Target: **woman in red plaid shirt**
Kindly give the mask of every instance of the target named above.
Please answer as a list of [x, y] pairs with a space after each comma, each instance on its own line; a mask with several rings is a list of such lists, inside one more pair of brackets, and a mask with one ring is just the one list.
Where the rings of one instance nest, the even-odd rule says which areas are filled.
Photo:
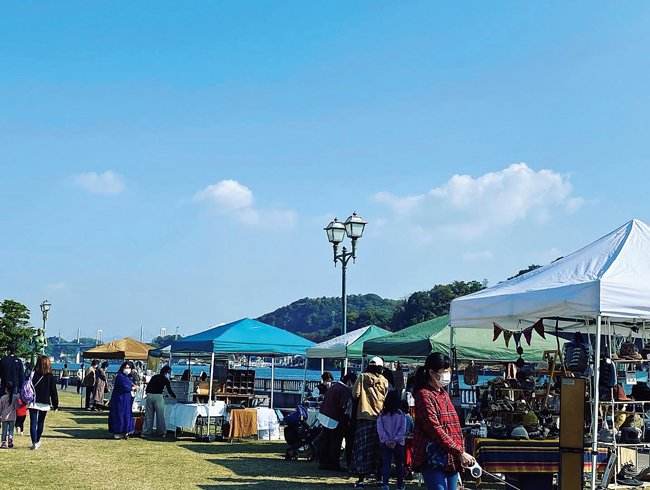
[[[471, 466], [475, 461], [473, 457], [464, 451], [463, 437], [458, 417], [450, 398], [445, 388], [451, 380], [450, 360], [446, 355], [439, 353], [432, 353], [426, 359], [424, 368], [419, 369], [416, 376], [415, 397], [415, 423], [413, 441], [413, 466], [415, 470], [421, 472], [428, 490], [456, 490], [459, 472], [462, 466]], [[428, 454], [437, 454], [446, 464], [431, 464]]]

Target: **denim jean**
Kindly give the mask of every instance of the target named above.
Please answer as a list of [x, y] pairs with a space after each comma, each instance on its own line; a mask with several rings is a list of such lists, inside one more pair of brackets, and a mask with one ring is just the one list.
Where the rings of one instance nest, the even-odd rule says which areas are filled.
[[458, 473], [445, 471], [438, 469], [428, 469], [428, 468], [421, 471], [427, 490], [456, 490], [458, 479]]
[[30, 417], [30, 434], [32, 443], [34, 444], [40, 441], [43, 432], [44, 426], [44, 421], [48, 411], [39, 410], [35, 409], [29, 409]]
[[66, 390], [69, 384], [69, 378], [61, 378], [61, 389]]
[[404, 453], [404, 446], [397, 444], [394, 448], [390, 448], [384, 443], [381, 444], [382, 462], [383, 460], [382, 471], [383, 483], [384, 487], [388, 486], [391, 467], [391, 461], [394, 459], [397, 477], [397, 487], [402, 489], [403, 485], [404, 471], [403, 472]]
[[7, 435], [13, 438], [15, 421], [3, 421], [2, 424], [2, 442], [6, 442], [7, 440]]

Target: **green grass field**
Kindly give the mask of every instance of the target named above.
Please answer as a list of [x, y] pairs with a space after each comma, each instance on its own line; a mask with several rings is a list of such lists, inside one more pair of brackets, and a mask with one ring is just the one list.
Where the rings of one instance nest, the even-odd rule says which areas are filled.
[[[114, 440], [107, 430], [107, 412], [87, 412], [79, 409], [80, 400], [78, 395], [60, 391], [60, 410], [47, 415], [41, 449], [34, 451], [28, 450], [31, 443], [28, 433], [29, 414], [25, 424], [26, 433], [22, 436], [15, 436], [15, 448], [0, 451], [0, 488], [30, 488], [71, 490], [78, 489], [157, 489], [261, 489], [282, 490], [350, 488], [355, 479], [337, 476], [317, 469], [317, 464], [304, 461], [287, 462], [283, 459], [286, 443], [265, 441], [197, 443], [189, 434], [175, 439], [168, 434], [168, 438]], [[406, 487], [415, 490], [418, 485], [414, 482], [408, 482]], [[395, 482], [391, 481], [391, 488], [395, 488]]]
[[[251, 489], [317, 489], [350, 487], [353, 479], [331, 477], [332, 473], [319, 471], [316, 464], [300, 461], [288, 462], [281, 458], [287, 445], [283, 442], [266, 442], [254, 440], [243, 443], [198, 443], [189, 435], [175, 439], [168, 434], [168, 438], [114, 440], [107, 430], [107, 414], [103, 412], [87, 412], [79, 409], [79, 396], [72, 393], [60, 392], [61, 407], [58, 412], [51, 412], [47, 415], [41, 449], [34, 451], [28, 449], [31, 444], [28, 432], [29, 414], [25, 424], [26, 432], [24, 436], [15, 436], [15, 449], [1, 451], [2, 466], [0, 488], [95, 489]], [[6, 471], [13, 467], [16, 471]]]

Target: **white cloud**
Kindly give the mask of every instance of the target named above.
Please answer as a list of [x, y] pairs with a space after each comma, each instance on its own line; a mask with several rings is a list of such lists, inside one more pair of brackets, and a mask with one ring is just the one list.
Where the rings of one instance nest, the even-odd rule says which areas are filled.
[[252, 193], [248, 187], [242, 185], [238, 182], [233, 180], [222, 180], [216, 184], [207, 187], [202, 191], [197, 192], [194, 197], [194, 201], [203, 201], [210, 202], [216, 211], [222, 213], [228, 213], [252, 207], [254, 201]]
[[458, 239], [469, 240], [483, 236], [496, 229], [505, 227], [530, 217], [539, 223], [549, 220], [553, 212], [574, 213], [584, 202], [583, 198], [571, 196], [573, 189], [568, 176], [548, 170], [533, 171], [524, 163], [519, 163], [498, 172], [487, 173], [475, 179], [468, 175], [454, 175], [448, 182], [421, 195], [399, 197], [387, 192], [380, 192], [375, 195], [375, 199], [389, 207], [393, 219], [416, 230], [419, 242], [429, 242], [436, 236]]
[[222, 180], [216, 184], [210, 185], [203, 190], [196, 193], [193, 199], [196, 202], [203, 202], [209, 204], [212, 210], [220, 214], [228, 215], [237, 220], [248, 225], [268, 229], [289, 229], [297, 226], [298, 216], [296, 212], [291, 210], [257, 209], [254, 205], [254, 197], [252, 191], [247, 187], [234, 180]]
[[96, 172], [91, 172], [77, 175], [75, 178], [75, 184], [94, 194], [117, 194], [123, 191], [125, 187], [122, 177], [108, 170], [101, 174], [97, 174]]
[[492, 260], [493, 256], [492, 252], [488, 251], [483, 251], [481, 252], [472, 252], [464, 253], [462, 257], [464, 261], [468, 262], [485, 261]]
[[65, 288], [66, 286], [67, 285], [63, 282], [58, 282], [56, 283], [51, 284], [47, 287], [51, 290], [60, 290]]

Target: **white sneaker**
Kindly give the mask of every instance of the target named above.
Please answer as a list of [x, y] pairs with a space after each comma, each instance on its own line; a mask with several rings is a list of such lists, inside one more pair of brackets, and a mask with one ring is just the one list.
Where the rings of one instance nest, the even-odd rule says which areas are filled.
[[39, 449], [41, 447], [42, 443], [40, 441], [36, 443], [35, 448], [35, 449]]

